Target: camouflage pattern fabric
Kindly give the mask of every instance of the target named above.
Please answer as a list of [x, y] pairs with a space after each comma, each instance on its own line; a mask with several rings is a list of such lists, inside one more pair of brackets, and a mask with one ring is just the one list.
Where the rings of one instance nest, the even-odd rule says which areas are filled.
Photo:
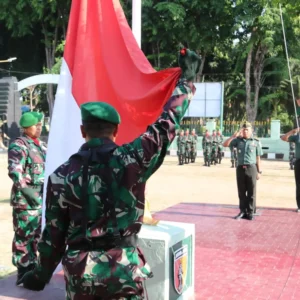
[[31, 138], [23, 137], [30, 148], [27, 147], [23, 140], [17, 139], [10, 145], [8, 152], [8, 173], [13, 182], [10, 202], [13, 209], [13, 225], [15, 233], [13, 241], [12, 250], [13, 254], [12, 261], [17, 268], [24, 267], [36, 263], [37, 242], [40, 237], [41, 231], [41, 214], [42, 198], [44, 178], [44, 166], [46, 151], [46, 145], [41, 142], [39, 146]]
[[209, 164], [210, 165], [211, 156], [212, 146], [212, 137], [210, 136], [204, 136], [202, 142], [203, 153], [205, 165]]
[[289, 159], [290, 169], [292, 169], [293, 171], [295, 163], [296, 159], [295, 153], [296, 149], [295, 143], [291, 142], [288, 144], [290, 144], [289, 155]]
[[177, 139], [177, 154], [179, 162], [179, 165], [183, 165], [184, 164], [185, 148], [186, 146], [185, 139], [184, 135], [179, 135]]
[[177, 139], [177, 143], [178, 155], [184, 155], [185, 153], [186, 144], [185, 141], [185, 136], [183, 136], [179, 135]]
[[[10, 146], [8, 152], [8, 176], [12, 179], [13, 183], [11, 194], [11, 206], [22, 209], [36, 209], [41, 208], [42, 202], [42, 188], [44, 181], [44, 175], [46, 151], [46, 145], [40, 141], [40, 147], [31, 139], [26, 137], [25, 138], [31, 149], [28, 149], [24, 142], [17, 138]], [[28, 190], [23, 189], [33, 189], [32, 196], [28, 196]]]
[[223, 145], [222, 147], [223, 141], [224, 139], [222, 135], [217, 135], [216, 142], [217, 140], [218, 146], [218, 151], [222, 151], [223, 147]]
[[[168, 149], [175, 137], [175, 132], [180, 128], [180, 122], [184, 115], [195, 90], [193, 84], [180, 79], [173, 94], [165, 106], [161, 115], [155, 123], [148, 127], [146, 132], [130, 143], [116, 148], [112, 153], [108, 162], [108, 166], [113, 177], [110, 183], [104, 180], [107, 170], [103, 164], [91, 163], [88, 169], [88, 193], [84, 211], [81, 200], [83, 167], [81, 163], [71, 157], [66, 163], [62, 165], [49, 177], [46, 201], [46, 224], [38, 248], [40, 253], [38, 266], [35, 270], [36, 276], [45, 282], [49, 279], [58, 264], [62, 260], [67, 288], [67, 299], [86, 299], [90, 296], [101, 294], [101, 298], [118, 299], [122, 297], [127, 298], [134, 295], [142, 297], [143, 293], [141, 286], [143, 280], [152, 276], [151, 269], [139, 247], [120, 247], [103, 250], [99, 249], [95, 251], [66, 249], [66, 245], [74, 246], [82, 244], [83, 238], [81, 223], [84, 216], [88, 219], [87, 236], [93, 239], [112, 233], [114, 227], [103, 202], [107, 199], [108, 190], [112, 191], [118, 225], [124, 236], [129, 236], [139, 233], [143, 221], [145, 197], [144, 193], [146, 181], [162, 164]], [[113, 144], [109, 139], [92, 139], [81, 147], [80, 151], [90, 149], [97, 148]], [[132, 297], [129, 299], [139, 299], [139, 297]]]
[[189, 155], [191, 151], [192, 143], [192, 138], [190, 134], [188, 135], [186, 135], [184, 136], [185, 140], [185, 150], [186, 156], [190, 156]]
[[196, 157], [197, 153], [197, 143], [198, 139], [197, 135], [193, 135], [189, 136], [191, 137], [191, 157]]
[[17, 208], [13, 208], [13, 228], [15, 233], [12, 245], [13, 256], [12, 261], [13, 265], [19, 267], [27, 267], [30, 265], [36, 264], [37, 260], [37, 244], [41, 234], [41, 225], [42, 211], [41, 209], [33, 210], [26, 210]]

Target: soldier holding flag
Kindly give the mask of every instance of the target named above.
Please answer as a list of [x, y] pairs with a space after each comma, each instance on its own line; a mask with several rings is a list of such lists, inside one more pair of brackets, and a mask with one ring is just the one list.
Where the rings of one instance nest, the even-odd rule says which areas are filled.
[[182, 75], [172, 96], [165, 105], [161, 114], [155, 123], [149, 126], [146, 132], [131, 142], [118, 147], [115, 143], [121, 121], [120, 115], [114, 107], [104, 102], [89, 102], [81, 105], [82, 124], [80, 129], [82, 136], [86, 141], [78, 152], [73, 155], [49, 177], [46, 201], [46, 225], [39, 246], [40, 256], [38, 266], [23, 277], [23, 284], [25, 288], [38, 291], [43, 289], [61, 260], [65, 271], [67, 299], [81, 300], [86, 299], [142, 299], [144, 294], [142, 283], [145, 279], [152, 276], [151, 269], [139, 247], [137, 235], [140, 231], [144, 213], [145, 185], [150, 176], [161, 166], [168, 149], [175, 137], [176, 131], [196, 90], [192, 82], [200, 65], [200, 58], [192, 51], [186, 49], [180, 53], [179, 59]]

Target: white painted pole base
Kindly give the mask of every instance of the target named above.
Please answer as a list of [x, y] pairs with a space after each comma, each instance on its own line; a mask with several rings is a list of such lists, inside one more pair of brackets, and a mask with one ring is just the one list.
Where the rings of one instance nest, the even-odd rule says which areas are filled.
[[143, 225], [139, 237], [139, 245], [144, 253], [154, 275], [154, 277], [146, 281], [146, 287], [149, 299], [162, 300], [175, 300], [179, 299], [188, 300], [193, 299], [194, 291], [194, 276], [195, 254], [195, 224], [172, 222], [164, 221], [160, 221], [157, 226]]

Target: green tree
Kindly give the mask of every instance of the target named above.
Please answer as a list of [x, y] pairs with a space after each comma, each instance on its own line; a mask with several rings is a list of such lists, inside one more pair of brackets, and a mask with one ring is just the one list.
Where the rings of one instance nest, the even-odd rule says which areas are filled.
[[[35, 27], [40, 27], [43, 34], [43, 40], [41, 41], [44, 45], [45, 53], [45, 68], [51, 70], [56, 63], [55, 58], [56, 50], [61, 41], [65, 40], [71, 0], [21, 0], [0, 0], [0, 20], [3, 20], [6, 26], [11, 32], [13, 36], [20, 37], [32, 35]], [[52, 84], [48, 84], [47, 87], [47, 99], [49, 106], [50, 116], [52, 112], [54, 104], [54, 88]]]

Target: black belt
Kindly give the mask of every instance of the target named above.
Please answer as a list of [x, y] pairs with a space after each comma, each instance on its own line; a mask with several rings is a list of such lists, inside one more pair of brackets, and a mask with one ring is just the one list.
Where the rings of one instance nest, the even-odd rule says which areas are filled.
[[123, 248], [132, 247], [137, 247], [138, 241], [138, 236], [136, 235], [133, 235], [129, 236], [125, 236], [120, 238], [116, 237], [104, 237], [87, 241], [85, 241], [79, 244], [71, 245], [68, 246], [68, 249], [73, 250], [96, 251], [102, 250], [107, 251], [113, 248], [119, 247]]
[[255, 164], [244, 164], [242, 165], [238, 165], [238, 167], [246, 168], [257, 165]]

